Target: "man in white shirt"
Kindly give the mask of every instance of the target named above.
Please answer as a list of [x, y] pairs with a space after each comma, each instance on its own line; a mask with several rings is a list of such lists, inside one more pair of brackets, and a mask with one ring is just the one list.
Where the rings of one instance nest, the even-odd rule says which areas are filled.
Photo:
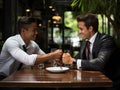
[[37, 34], [38, 34], [37, 30], [37, 26], [35, 18], [29, 17], [23, 17], [19, 19], [17, 25], [17, 29], [18, 27], [19, 34], [18, 34], [14, 36], [9, 37], [5, 42], [2, 49], [0, 57], [0, 74], [1, 80], [6, 77], [13, 73], [13, 72], [17, 71], [21, 64], [21, 63], [27, 65], [37, 65], [41, 63], [43, 63], [49, 60], [58, 59], [60, 59], [62, 55], [62, 50], [57, 50], [53, 52], [47, 54], [46, 55], [44, 51], [42, 51], [34, 40], [35, 40]]

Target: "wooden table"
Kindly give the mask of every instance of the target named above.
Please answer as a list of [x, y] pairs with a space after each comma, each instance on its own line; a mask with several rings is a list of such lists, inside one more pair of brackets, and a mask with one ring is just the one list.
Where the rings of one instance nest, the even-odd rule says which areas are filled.
[[43, 69], [44, 70], [34, 69], [30, 69], [32, 70], [27, 69], [25, 70], [21, 70], [12, 74], [12, 75], [8, 77], [2, 81], [0, 81], [0, 87], [37, 87], [44, 88], [42, 87], [53, 88], [66, 88], [64, 87], [71, 88], [88, 88], [92, 87], [90, 88], [101, 87], [105, 88], [108, 87], [112, 87], [112, 81], [105, 76], [104, 74], [99, 71], [92, 71], [76, 70], [70, 70], [66, 72], [62, 73], [51, 73]]

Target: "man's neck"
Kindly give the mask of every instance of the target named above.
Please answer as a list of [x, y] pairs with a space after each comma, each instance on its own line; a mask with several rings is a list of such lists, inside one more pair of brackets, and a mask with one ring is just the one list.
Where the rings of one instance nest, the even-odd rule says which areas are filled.
[[89, 39], [90, 40], [97, 32], [92, 32]]
[[26, 45], [27, 47], [29, 45], [30, 41], [31, 40], [27, 40], [24, 36], [21, 35], [22, 38]]

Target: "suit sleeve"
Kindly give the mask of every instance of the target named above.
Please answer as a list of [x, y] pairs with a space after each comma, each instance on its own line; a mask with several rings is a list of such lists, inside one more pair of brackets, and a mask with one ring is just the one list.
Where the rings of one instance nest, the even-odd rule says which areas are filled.
[[104, 67], [109, 60], [112, 55], [114, 50], [115, 50], [115, 45], [112, 38], [108, 36], [104, 36], [100, 38], [98, 42], [97, 40], [97, 44], [92, 48], [96, 48], [95, 52], [94, 53], [94, 58], [90, 60], [82, 60], [81, 64], [81, 68], [83, 69], [92, 70], [101, 70], [101, 72], [104, 68]]

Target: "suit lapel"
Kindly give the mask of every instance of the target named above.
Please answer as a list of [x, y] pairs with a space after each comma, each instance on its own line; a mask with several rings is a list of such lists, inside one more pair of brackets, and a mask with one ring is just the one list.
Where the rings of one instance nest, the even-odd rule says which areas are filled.
[[[92, 55], [94, 59], [95, 57], [95, 53], [99, 50], [98, 46], [100, 41], [99, 42], [101, 35], [102, 34], [98, 33], [93, 44]], [[97, 48], [96, 49], [96, 47], [97, 47]]]
[[86, 45], [86, 41], [83, 41], [82, 44], [80, 51], [80, 56], [82, 59], [85, 58], [86, 54], [85, 53]]

